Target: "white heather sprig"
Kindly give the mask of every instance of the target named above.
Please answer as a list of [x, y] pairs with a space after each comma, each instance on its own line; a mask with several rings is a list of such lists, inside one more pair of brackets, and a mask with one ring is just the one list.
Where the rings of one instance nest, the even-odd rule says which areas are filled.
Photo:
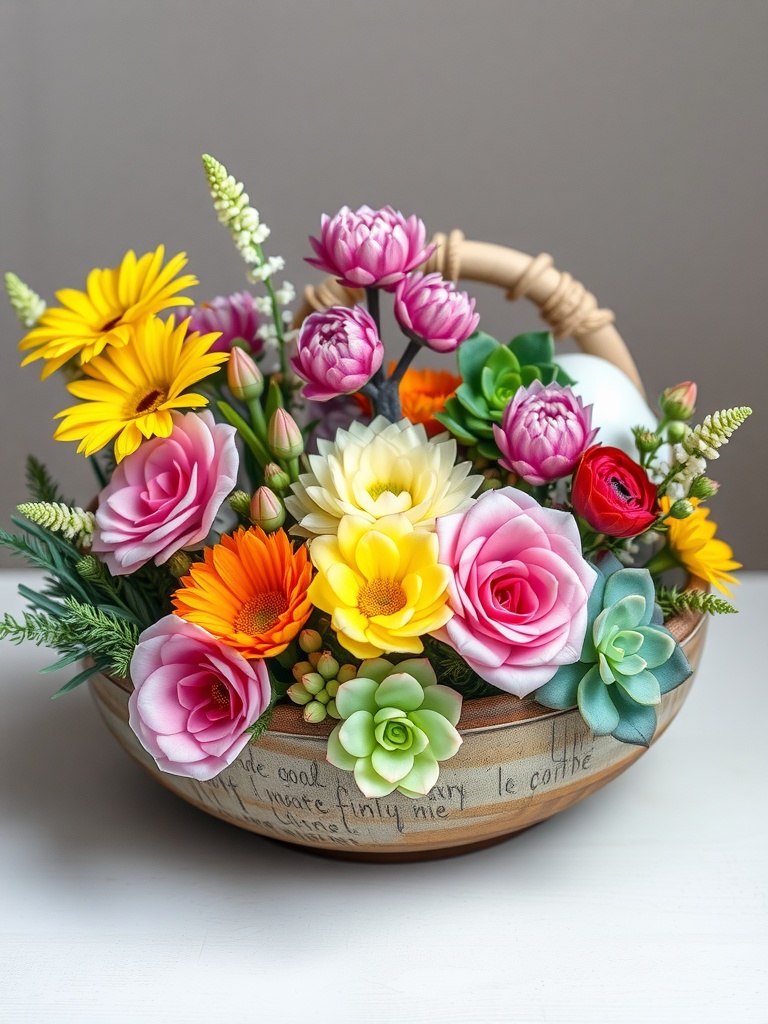
[[252, 266], [246, 275], [251, 282], [266, 282], [275, 273], [283, 270], [285, 266], [285, 262], [283, 258], [279, 256], [272, 256], [265, 259], [259, 264]]
[[737, 407], [729, 409], [722, 410], [706, 417], [702, 423], [690, 430], [682, 440], [681, 446], [687, 455], [713, 460], [719, 457], [718, 449], [727, 443], [734, 431], [751, 415], [752, 411], [750, 407]]
[[236, 247], [248, 264], [261, 263], [259, 249], [270, 233], [270, 229], [261, 223], [258, 211], [249, 204], [249, 196], [244, 190], [244, 185], [227, 172], [225, 166], [207, 154], [202, 157], [212, 198], [219, 222], [227, 226], [231, 234]]
[[53, 532], [61, 533], [63, 537], [82, 547], [90, 547], [95, 527], [95, 515], [78, 507], [71, 507], [59, 502], [29, 502], [17, 506], [19, 512], [31, 521]]
[[275, 296], [279, 304], [283, 306], [288, 306], [295, 300], [296, 296], [295, 288], [291, 282], [287, 281], [283, 281], [281, 288], [275, 291]]
[[5, 286], [10, 304], [15, 314], [23, 326], [28, 329], [33, 328], [39, 321], [46, 309], [46, 303], [32, 288], [27, 285], [15, 274], [8, 271], [5, 275]]

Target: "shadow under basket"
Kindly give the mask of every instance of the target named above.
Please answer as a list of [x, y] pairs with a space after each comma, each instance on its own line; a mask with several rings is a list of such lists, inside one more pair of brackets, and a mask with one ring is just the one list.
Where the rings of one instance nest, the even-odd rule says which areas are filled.
[[[552, 711], [529, 699], [502, 695], [465, 702], [458, 728], [464, 740], [458, 754], [441, 765], [437, 785], [425, 796], [414, 800], [398, 794], [367, 800], [359, 790], [351, 773], [340, 771], [325, 760], [327, 737], [336, 722], [308, 726], [297, 706], [277, 706], [269, 729], [216, 778], [202, 782], [162, 773], [128, 726], [129, 682], [95, 675], [89, 686], [106, 725], [128, 753], [163, 785], [203, 811], [246, 830], [330, 856], [371, 861], [403, 861], [436, 858], [467, 852], [501, 841], [577, 803], [618, 776], [645, 752], [646, 747], [623, 744], [610, 736], [594, 737], [576, 709]], [[707, 622], [701, 613], [685, 612], [665, 624], [684, 650], [694, 672], [700, 660]], [[693, 677], [664, 696], [657, 710], [656, 741], [674, 718], [691, 688]], [[699, 580], [689, 585], [703, 587]]]

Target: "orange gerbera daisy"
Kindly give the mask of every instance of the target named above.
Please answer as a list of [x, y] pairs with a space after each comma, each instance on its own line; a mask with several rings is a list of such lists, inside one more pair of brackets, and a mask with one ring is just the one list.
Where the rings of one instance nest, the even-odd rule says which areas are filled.
[[446, 400], [454, 394], [457, 388], [462, 382], [462, 378], [444, 370], [436, 370], [428, 368], [419, 369], [409, 368], [405, 373], [399, 385], [399, 392], [403, 414], [414, 423], [423, 423], [428, 436], [432, 437], [445, 431], [445, 427], [434, 419], [434, 414], [444, 410]]
[[221, 543], [205, 550], [205, 562], [192, 563], [189, 575], [181, 579], [184, 586], [173, 595], [175, 613], [186, 620], [199, 625], [247, 658], [262, 658], [279, 655], [303, 627], [313, 609], [307, 594], [312, 572], [305, 544], [295, 550], [283, 529], [269, 535], [257, 527], [238, 530], [233, 536], [223, 536]]

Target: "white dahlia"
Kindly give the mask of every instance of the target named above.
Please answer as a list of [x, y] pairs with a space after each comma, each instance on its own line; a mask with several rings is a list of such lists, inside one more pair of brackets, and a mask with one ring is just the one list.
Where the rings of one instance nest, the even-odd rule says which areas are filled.
[[290, 532], [303, 536], [336, 534], [340, 519], [348, 513], [374, 522], [387, 515], [403, 513], [417, 529], [434, 530], [436, 517], [467, 510], [473, 503], [472, 496], [482, 482], [482, 477], [468, 475], [472, 465], [465, 461], [456, 465], [457, 443], [444, 435], [429, 440], [423, 424], [413, 424], [406, 418], [394, 424], [378, 415], [368, 427], [355, 421], [348, 430], [338, 429], [334, 442], [318, 440], [319, 455], [309, 456], [311, 472], [300, 475], [298, 482], [292, 485], [293, 494], [286, 497], [285, 504], [298, 523]]

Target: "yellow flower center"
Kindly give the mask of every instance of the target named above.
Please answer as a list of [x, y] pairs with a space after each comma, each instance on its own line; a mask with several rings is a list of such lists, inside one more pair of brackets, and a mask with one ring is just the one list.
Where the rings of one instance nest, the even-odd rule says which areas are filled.
[[368, 488], [368, 492], [373, 499], [376, 500], [384, 493], [390, 493], [396, 496], [403, 492], [404, 488], [392, 482], [386, 483], [377, 483]]
[[406, 595], [399, 581], [393, 579], [379, 578], [367, 582], [360, 590], [358, 596], [358, 609], [368, 619], [378, 615], [391, 615], [402, 609], [407, 601]]
[[229, 708], [230, 704], [230, 698], [228, 689], [222, 682], [217, 680], [212, 685], [210, 693], [210, 699], [212, 704], [222, 709]]
[[154, 388], [143, 394], [135, 403], [135, 410], [133, 415], [143, 415], [154, 411], [165, 401], [166, 397], [165, 393], [161, 389]]
[[246, 602], [234, 620], [234, 627], [236, 631], [252, 635], [258, 635], [272, 628], [278, 621], [281, 614], [286, 611], [288, 604], [285, 594], [277, 591], [271, 591], [262, 593]]

